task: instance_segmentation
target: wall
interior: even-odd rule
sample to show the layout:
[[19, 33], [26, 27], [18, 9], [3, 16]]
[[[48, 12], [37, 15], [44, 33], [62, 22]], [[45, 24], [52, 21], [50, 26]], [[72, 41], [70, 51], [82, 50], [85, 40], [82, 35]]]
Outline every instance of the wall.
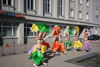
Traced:
[[15, 41], [15, 45], [18, 45], [18, 38], [3, 38], [3, 46], [6, 46], [6, 44], [10, 44], [8, 45], [13, 46]]
[[[91, 0], [93, 1], [92, 4], [92, 23], [96, 23], [100, 24], [100, 0]], [[98, 10], [99, 12], [97, 20], [96, 18], [96, 8], [98, 5]]]

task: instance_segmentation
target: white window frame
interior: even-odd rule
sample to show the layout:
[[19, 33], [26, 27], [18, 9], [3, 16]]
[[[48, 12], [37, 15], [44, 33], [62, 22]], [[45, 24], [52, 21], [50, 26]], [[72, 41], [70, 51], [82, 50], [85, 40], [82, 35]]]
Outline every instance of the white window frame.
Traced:
[[86, 13], [86, 20], [89, 20], [89, 13]]
[[82, 11], [79, 11], [79, 19], [82, 19]]
[[[48, 0], [45, 0], [45, 4], [46, 8], [45, 6], [45, 12], [47, 13], [51, 13], [51, 0], [49, 0], [49, 3]], [[49, 11], [48, 8], [48, 3], [49, 5]], [[47, 1], [47, 2], [46, 3], [46, 1]], [[46, 5], [47, 4], [47, 7]]]
[[[33, 0], [33, 9], [31, 7], [31, 0], [29, 0], [29, 8], [27, 4], [28, 10], [36, 10], [35, 9], [35, 0]], [[28, 3], [28, 2], [27, 1], [27, 3]]]
[[87, 0], [86, 1], [86, 6], [89, 7], [89, 2], [91, 1]]
[[70, 9], [70, 18], [74, 17], [74, 10], [72, 9]]
[[11, 5], [8, 4], [8, 0], [6, 0], [6, 4], [2, 3], [5, 5], [7, 5], [12, 6], [13, 2], [13, 0], [11, 0]]
[[[59, 0], [59, 15], [62, 15], [63, 13], [63, 0]], [[62, 2], [61, 3], [61, 1], [62, 1]]]
[[[13, 36], [13, 37], [17, 37], [18, 36], [17, 32], [16, 32], [16, 36], [14, 36], [14, 32], [13, 32], [14, 31], [14, 28], [18, 28], [18, 27], [13, 26], [14, 23], [11, 23], [12, 24], [12, 26], [3, 26], [3, 22], [1, 22], [1, 26], [0, 27], [1, 27], [1, 35], [2, 37], [12, 37]], [[3, 36], [3, 29], [6, 27], [8, 28], [8, 27], [12, 29], [11, 31], [13, 31], [11, 32], [11, 36]], [[16, 31], [18, 31], [16, 30]]]
[[[34, 31], [32, 36], [29, 36], [27, 35], [27, 28], [29, 28], [30, 29], [30, 27], [27, 27], [28, 24], [26, 24], [26, 27], [23, 28], [26, 30], [26, 35], [24, 35], [24, 37], [36, 37], [36, 35], [34, 36], [35, 32]], [[36, 34], [37, 34], [37, 33]]]
[[70, 0], [73, 2], [74, 2], [74, 0]]
[[79, 0], [79, 4], [82, 4], [82, 0]]

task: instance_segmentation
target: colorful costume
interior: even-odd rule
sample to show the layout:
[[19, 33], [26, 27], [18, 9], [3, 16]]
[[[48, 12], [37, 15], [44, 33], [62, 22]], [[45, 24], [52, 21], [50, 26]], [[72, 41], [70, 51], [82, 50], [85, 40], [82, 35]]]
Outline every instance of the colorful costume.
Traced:
[[[30, 51], [29, 50], [29, 54], [32, 54], [36, 51], [37, 45], [34, 45]], [[41, 47], [42, 53], [44, 53], [47, 48], [47, 46], [43, 45], [42, 44], [42, 49]]]
[[35, 44], [30, 50], [30, 51], [27, 53], [32, 54], [33, 51], [36, 46]]
[[86, 41], [84, 41], [84, 45], [86, 50], [89, 50], [90, 48], [90, 42], [88, 40], [89, 44], [88, 46]]
[[58, 43], [58, 41], [55, 41], [53, 44], [52, 50], [57, 50], [55, 51], [60, 50], [63, 52], [65, 51], [65, 47], [64, 47], [63, 43]]
[[50, 33], [50, 31], [48, 25], [45, 23], [44, 22], [40, 23], [37, 22], [37, 25], [39, 29], [39, 32], [45, 32]]
[[78, 41], [74, 41], [74, 49], [77, 48], [84, 46], [83, 45], [79, 40]]
[[70, 34], [71, 33], [73, 36], [74, 34], [75, 33], [71, 30], [67, 28]]
[[44, 45], [48, 48], [46, 49], [50, 48], [50, 46], [48, 42], [43, 42], [43, 46]]
[[33, 23], [32, 27], [30, 27], [31, 32], [38, 32], [39, 30], [37, 25]]
[[54, 37], [56, 34], [56, 37], [61, 30], [56, 30], [58, 31], [55, 30], [53, 34]]
[[40, 52], [36, 50], [34, 53], [29, 56], [29, 60], [33, 58], [34, 63], [37, 65], [38, 65], [42, 62], [44, 61], [44, 57], [42, 53], [43, 52]]
[[79, 33], [79, 29], [80, 30], [78, 26], [75, 26], [74, 29], [76, 29], [76, 32]]
[[87, 30], [89, 31], [90, 35], [93, 35], [92, 30], [91, 32], [88, 28]]
[[64, 42], [66, 49], [67, 50], [68, 43], [70, 47], [71, 45], [72, 47], [72, 42], [70, 41], [66, 42]]

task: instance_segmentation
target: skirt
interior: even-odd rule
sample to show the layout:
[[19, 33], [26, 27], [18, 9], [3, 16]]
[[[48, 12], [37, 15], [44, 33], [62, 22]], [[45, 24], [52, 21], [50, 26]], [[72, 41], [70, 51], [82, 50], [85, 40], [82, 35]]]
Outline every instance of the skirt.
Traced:
[[83, 44], [78, 40], [79, 41], [74, 41], [74, 50], [76, 48], [83, 47]]
[[71, 45], [72, 47], [72, 42], [70, 41], [69, 40], [67, 44], [67, 42], [64, 42], [66, 49], [67, 50], [68, 43], [70, 47]]
[[33, 59], [34, 63], [37, 65], [38, 65], [42, 62], [44, 61], [44, 57], [42, 53], [43, 52], [38, 52], [37, 49], [34, 53], [29, 56], [29, 60], [32, 59]]
[[65, 47], [64, 47], [63, 43], [60, 43], [59, 45], [58, 41], [57, 41], [53, 43], [53, 46], [51, 50], [57, 50], [55, 51], [60, 50], [63, 52], [65, 51]]

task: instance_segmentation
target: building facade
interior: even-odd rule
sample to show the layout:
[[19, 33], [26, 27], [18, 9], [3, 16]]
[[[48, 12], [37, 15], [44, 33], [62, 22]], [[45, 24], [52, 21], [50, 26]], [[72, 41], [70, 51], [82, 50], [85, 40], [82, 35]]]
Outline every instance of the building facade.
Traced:
[[[63, 32], [63, 36], [65, 35], [66, 29], [67, 28], [69, 28], [73, 30], [74, 32], [74, 26], [76, 26], [76, 25], [80, 27], [80, 38], [83, 38], [83, 36], [85, 29], [90, 28], [94, 34], [100, 34], [100, 25], [99, 21], [100, 21], [99, 17], [100, 7], [99, 2], [100, 4], [100, 0], [67, 0], [0, 0], [0, 34], [2, 39], [3, 45], [9, 44], [12, 45], [15, 43], [17, 45], [30, 44], [35, 44], [35, 41], [36, 33], [32, 33], [29, 28], [31, 27], [33, 23], [39, 22], [43, 22], [47, 23], [51, 31], [55, 26], [56, 25], [60, 26], [62, 28]], [[70, 37], [73, 37], [73, 35], [70, 35]], [[51, 35], [51, 37], [49, 39], [53, 37]], [[34, 40], [34, 43], [33, 42]]]

